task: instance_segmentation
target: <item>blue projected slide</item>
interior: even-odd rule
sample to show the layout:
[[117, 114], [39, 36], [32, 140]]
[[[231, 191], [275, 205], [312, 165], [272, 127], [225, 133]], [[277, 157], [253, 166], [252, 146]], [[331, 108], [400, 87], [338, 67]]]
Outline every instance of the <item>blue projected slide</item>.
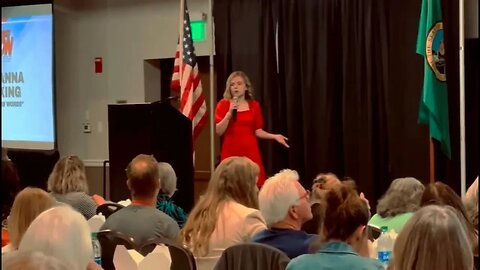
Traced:
[[[26, 6], [2, 8], [2, 16], [20, 13], [23, 16], [10, 16], [2, 17], [2, 142], [2, 146], [11, 148], [34, 149], [54, 149], [55, 131], [54, 117], [52, 61], [53, 47], [53, 29], [51, 9], [51, 5], [47, 5], [48, 14], [38, 14], [34, 9], [29, 16], [24, 16], [29, 11], [12, 12], [13, 9], [27, 9], [38, 6]], [[11, 12], [3, 12], [7, 9]]]

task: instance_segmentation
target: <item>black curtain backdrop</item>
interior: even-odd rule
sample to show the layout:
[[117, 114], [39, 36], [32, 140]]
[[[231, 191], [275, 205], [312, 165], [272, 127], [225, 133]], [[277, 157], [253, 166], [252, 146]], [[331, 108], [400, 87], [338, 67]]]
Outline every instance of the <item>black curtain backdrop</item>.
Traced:
[[[450, 130], [452, 150], [452, 158], [450, 161], [438, 151], [436, 155], [436, 174], [438, 179], [447, 183], [458, 192], [460, 191], [460, 108], [459, 72], [459, 54], [458, 50], [459, 30], [458, 0], [442, 0], [442, 13], [444, 21], [444, 35], [447, 66], [446, 71], [449, 101], [449, 112]], [[478, 61], [479, 57], [479, 38], [465, 41], [465, 118], [466, 162], [467, 168], [466, 175], [467, 188], [479, 174], [480, 159], [479, 142], [480, 135], [479, 130], [479, 112], [480, 70]]]
[[[357, 0], [294, 1], [290, 0], [215, 0], [214, 6], [217, 85], [217, 96], [221, 100], [227, 76], [234, 70], [243, 70], [249, 75], [256, 90], [255, 96], [262, 105], [267, 131], [285, 134], [289, 139], [291, 147], [288, 151], [274, 142], [261, 142], [262, 153], [267, 173], [271, 175], [284, 167], [299, 170], [304, 186], [309, 187], [315, 175], [320, 172], [333, 172], [340, 176], [351, 176], [374, 204], [395, 177], [413, 176], [427, 183], [429, 175], [429, 143], [427, 127], [417, 124], [418, 107], [423, 79], [423, 60], [415, 51], [421, 0], [393, 1]], [[458, 129], [453, 118], [458, 119], [458, 75], [450, 75], [457, 66], [451, 42], [458, 33], [455, 23], [455, 6], [444, 15], [447, 52], [453, 59], [447, 72], [450, 93], [456, 91], [457, 96], [450, 94], [451, 129], [453, 156], [451, 161], [445, 161], [437, 150], [437, 176], [459, 192], [459, 158]], [[476, 92], [476, 101], [469, 100], [467, 121], [474, 123], [477, 135], [470, 139], [476, 143], [476, 154], [467, 146], [467, 155], [477, 162], [470, 164], [469, 175], [478, 174], [478, 81], [466, 93]], [[456, 5], [453, 0], [442, 0], [447, 7]]]

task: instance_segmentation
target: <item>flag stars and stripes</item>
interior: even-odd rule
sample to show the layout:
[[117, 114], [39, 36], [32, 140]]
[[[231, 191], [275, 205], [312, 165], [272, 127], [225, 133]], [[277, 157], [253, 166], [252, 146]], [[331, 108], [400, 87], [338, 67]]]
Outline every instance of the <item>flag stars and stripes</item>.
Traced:
[[198, 69], [195, 51], [190, 29], [190, 21], [187, 8], [185, 2], [183, 13], [183, 18], [180, 19], [180, 24], [182, 28], [180, 31], [180, 40], [184, 44], [178, 44], [177, 49], [174, 69], [174, 73], [172, 77], [172, 89], [175, 90], [180, 91], [180, 111], [192, 121], [192, 135], [194, 140], [197, 137], [207, 121], [208, 112], [207, 111], [205, 98], [203, 94], [202, 86]]

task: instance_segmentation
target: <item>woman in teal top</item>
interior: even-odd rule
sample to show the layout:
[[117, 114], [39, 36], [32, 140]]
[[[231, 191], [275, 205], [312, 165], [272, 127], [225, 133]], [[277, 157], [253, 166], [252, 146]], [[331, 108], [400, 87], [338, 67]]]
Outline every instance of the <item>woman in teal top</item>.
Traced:
[[326, 203], [325, 216], [323, 227], [325, 242], [315, 254], [305, 254], [291, 260], [287, 266], [287, 270], [317, 269], [360, 270], [383, 270], [384, 268], [378, 261], [368, 258], [368, 243], [366, 226], [369, 218], [369, 210], [367, 205], [353, 188], [344, 184], [340, 184], [327, 192], [325, 196]]
[[176, 191], [177, 177], [175, 172], [172, 166], [168, 163], [162, 162], [157, 163], [158, 167], [161, 188], [159, 194], [158, 192], [156, 207], [159, 210], [163, 212], [175, 220], [180, 228], [183, 227], [187, 219], [187, 215], [183, 209], [174, 203], [174, 202], [171, 198]]
[[388, 226], [389, 230], [393, 230], [398, 233], [399, 233], [408, 220], [412, 217], [413, 213], [420, 207], [420, 201], [425, 187], [420, 181], [412, 177], [405, 178], [399, 178], [394, 180], [387, 191], [378, 202], [377, 208], [377, 212], [370, 220], [367, 224], [380, 228], [383, 226]]

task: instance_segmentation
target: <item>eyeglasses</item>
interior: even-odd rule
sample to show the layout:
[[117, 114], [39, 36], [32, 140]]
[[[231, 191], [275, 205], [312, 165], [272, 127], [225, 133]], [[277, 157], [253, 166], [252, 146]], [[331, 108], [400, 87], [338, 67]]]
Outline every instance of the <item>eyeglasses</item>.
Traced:
[[304, 199], [304, 198], [308, 201], [310, 198], [310, 194], [311, 194], [310, 190], [306, 190], [304, 194], [297, 199], [298, 201]]

